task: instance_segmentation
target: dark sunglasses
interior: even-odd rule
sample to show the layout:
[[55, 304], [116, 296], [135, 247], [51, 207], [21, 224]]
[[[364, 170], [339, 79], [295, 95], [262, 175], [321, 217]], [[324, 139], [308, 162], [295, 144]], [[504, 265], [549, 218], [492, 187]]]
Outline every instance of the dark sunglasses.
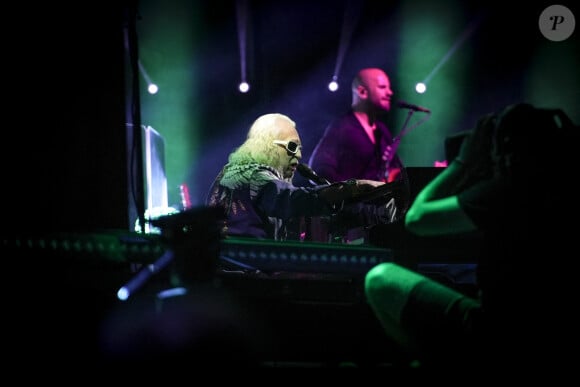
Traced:
[[298, 143], [291, 141], [274, 140], [273, 143], [279, 145], [283, 145], [287, 151], [288, 152], [294, 155], [296, 154], [301, 147]]

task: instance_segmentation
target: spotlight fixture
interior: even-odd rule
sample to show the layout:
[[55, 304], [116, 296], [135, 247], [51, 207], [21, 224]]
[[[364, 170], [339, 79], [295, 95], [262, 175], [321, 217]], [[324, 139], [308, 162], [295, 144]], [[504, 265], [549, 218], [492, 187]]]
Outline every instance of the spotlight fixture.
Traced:
[[338, 91], [339, 85], [337, 81], [337, 77], [335, 74], [332, 78], [331, 82], [329, 82], [328, 87], [328, 89], [332, 92]]
[[242, 81], [239, 85], [238, 87], [239, 91], [243, 93], [247, 93], [249, 91], [250, 87], [249, 83], [245, 81]]
[[421, 94], [425, 92], [427, 88], [426, 85], [427, 84], [423, 82], [419, 82], [415, 85], [415, 89], [417, 93]]
[[158, 86], [156, 84], [152, 83], [151, 82], [148, 86], [148, 92], [151, 94], [156, 94], [158, 91]]
[[139, 60], [138, 64], [141, 74], [146, 82], [147, 84], [147, 89], [150, 94], [156, 94], [159, 90], [158, 86], [154, 83], [152, 81], [144, 67], [141, 62]]

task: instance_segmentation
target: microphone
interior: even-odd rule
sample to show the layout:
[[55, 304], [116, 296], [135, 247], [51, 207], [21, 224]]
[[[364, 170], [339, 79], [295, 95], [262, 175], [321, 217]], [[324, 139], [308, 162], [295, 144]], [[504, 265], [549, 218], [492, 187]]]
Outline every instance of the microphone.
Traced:
[[319, 185], [330, 185], [331, 183], [326, 179], [317, 175], [317, 173], [304, 163], [299, 163], [297, 166], [297, 171], [304, 177], [314, 182]]
[[432, 112], [429, 109], [416, 105], [408, 103], [404, 101], [398, 101], [397, 104], [398, 107], [403, 108], [409, 109], [414, 111], [418, 111], [428, 113]]

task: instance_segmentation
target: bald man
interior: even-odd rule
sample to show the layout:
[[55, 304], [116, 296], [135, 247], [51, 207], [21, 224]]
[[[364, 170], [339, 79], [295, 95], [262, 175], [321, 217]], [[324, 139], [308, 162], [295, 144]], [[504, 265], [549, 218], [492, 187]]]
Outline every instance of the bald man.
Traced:
[[[332, 182], [355, 178], [378, 180], [394, 180], [402, 167], [402, 162], [396, 154], [392, 154], [393, 137], [385, 123], [380, 120], [381, 116], [389, 112], [391, 108], [391, 99], [393, 95], [390, 80], [386, 73], [378, 68], [366, 68], [359, 71], [352, 82], [352, 103], [350, 109], [342, 115], [332, 120], [312, 153], [309, 162], [310, 167], [319, 175]], [[385, 170], [387, 159], [392, 157], [389, 170]]]
[[[399, 181], [404, 178], [402, 173], [403, 163], [396, 153], [393, 143], [393, 137], [386, 124], [380, 118], [390, 111], [393, 93], [389, 77], [381, 68], [364, 68], [359, 71], [352, 81], [352, 100], [351, 107], [343, 114], [330, 122], [310, 157], [308, 164], [318, 175], [332, 182], [353, 178], [358, 179], [368, 179], [389, 182]], [[359, 230], [349, 232], [350, 236], [346, 237], [347, 242], [355, 240], [359, 242], [365, 235]]]

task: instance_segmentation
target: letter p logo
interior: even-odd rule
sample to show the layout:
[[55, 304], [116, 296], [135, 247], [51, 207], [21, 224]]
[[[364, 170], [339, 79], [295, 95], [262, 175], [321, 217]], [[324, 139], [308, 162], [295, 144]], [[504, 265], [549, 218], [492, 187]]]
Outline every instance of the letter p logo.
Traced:
[[574, 33], [575, 25], [575, 19], [573, 14], [567, 7], [560, 5], [551, 5], [545, 9], [541, 14], [538, 22], [541, 33], [548, 39], [554, 41], [561, 41], [566, 39]]

